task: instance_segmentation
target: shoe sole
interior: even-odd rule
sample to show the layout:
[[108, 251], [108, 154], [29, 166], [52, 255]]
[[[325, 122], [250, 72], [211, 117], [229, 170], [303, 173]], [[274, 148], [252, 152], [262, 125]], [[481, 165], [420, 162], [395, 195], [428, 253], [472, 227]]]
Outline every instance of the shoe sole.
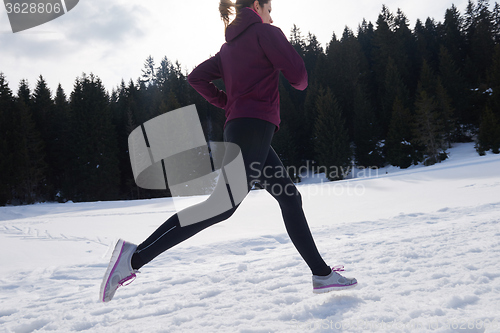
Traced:
[[357, 286], [357, 283], [350, 285], [338, 285], [326, 286], [321, 288], [313, 289], [313, 293], [318, 294], [327, 293], [331, 291], [337, 291], [349, 289], [353, 288]]
[[[115, 270], [120, 258], [123, 251], [124, 244], [124, 240], [120, 239], [115, 246], [108, 267], [101, 284], [100, 293], [100, 301], [104, 302], [108, 302], [105, 299], [105, 290], [109, 283], [109, 280]], [[112, 299], [108, 300], [109, 301]]]

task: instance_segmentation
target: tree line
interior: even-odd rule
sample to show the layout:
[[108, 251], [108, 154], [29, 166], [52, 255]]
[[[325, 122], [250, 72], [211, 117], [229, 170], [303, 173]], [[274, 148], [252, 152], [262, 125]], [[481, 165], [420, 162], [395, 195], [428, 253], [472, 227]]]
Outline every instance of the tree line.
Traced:
[[[380, 167], [388, 164], [405, 168], [417, 163], [434, 164], [446, 159], [451, 143], [475, 141], [478, 153], [483, 156], [487, 151], [500, 152], [500, 7], [497, 3], [491, 8], [488, 0], [470, 1], [463, 15], [453, 4], [446, 12], [442, 23], [432, 19], [418, 20], [412, 30], [405, 15], [399, 8], [395, 14], [384, 5], [375, 24], [363, 20], [355, 32], [347, 26], [339, 38], [334, 34], [324, 50], [313, 33], [303, 36], [298, 26], [292, 27], [289, 40], [304, 60], [309, 76], [309, 87], [304, 91], [294, 90], [286, 80], [280, 79], [281, 127], [273, 139], [273, 145], [289, 170], [296, 170], [312, 161], [317, 165], [346, 169], [350, 166]], [[221, 141], [225, 114], [207, 102], [190, 87], [179, 62], [173, 63], [165, 56], [158, 65], [151, 56], [145, 60], [142, 77], [119, 85], [109, 94], [98, 76], [83, 74], [75, 80], [73, 90], [68, 96], [59, 85], [53, 94], [42, 75], [31, 92], [27, 80], [21, 80], [15, 94], [9, 87], [6, 77], [0, 72], [0, 205], [32, 203], [42, 201], [83, 201], [133, 199], [169, 196], [169, 191], [151, 191], [138, 188], [134, 182], [128, 152], [128, 136], [131, 131], [149, 119], [186, 105], [196, 104], [207, 141]], [[344, 174], [332, 173], [330, 180], [342, 179]], [[220, 80], [214, 83], [223, 90], [225, 84]], [[290, 174], [294, 180], [300, 181], [300, 174]]]

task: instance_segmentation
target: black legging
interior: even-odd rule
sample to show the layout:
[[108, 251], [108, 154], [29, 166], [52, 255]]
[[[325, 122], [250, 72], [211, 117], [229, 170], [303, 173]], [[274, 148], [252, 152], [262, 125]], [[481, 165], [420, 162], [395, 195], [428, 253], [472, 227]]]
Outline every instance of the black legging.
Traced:
[[[303, 211], [301, 195], [289, 177], [282, 163], [271, 145], [272, 138], [276, 128], [274, 124], [266, 121], [254, 118], [240, 118], [229, 121], [226, 125], [224, 132], [224, 141], [237, 144], [241, 150], [247, 176], [248, 192], [251, 188], [254, 181], [258, 181], [279, 203], [288, 234], [296, 248], [311, 270], [314, 275], [327, 275], [332, 271], [322, 259], [316, 247]], [[235, 212], [239, 204], [221, 214], [207, 219], [201, 222], [181, 227], [177, 213], [173, 215], [142, 243], [138, 247], [132, 258], [132, 268], [138, 269], [152, 260], [160, 254], [204, 229], [214, 224], [227, 219]], [[212, 205], [217, 205], [210, 197], [217, 197], [212, 194], [206, 201], [188, 208], [194, 211], [204, 211]], [[215, 190], [227, 187], [221, 176]]]

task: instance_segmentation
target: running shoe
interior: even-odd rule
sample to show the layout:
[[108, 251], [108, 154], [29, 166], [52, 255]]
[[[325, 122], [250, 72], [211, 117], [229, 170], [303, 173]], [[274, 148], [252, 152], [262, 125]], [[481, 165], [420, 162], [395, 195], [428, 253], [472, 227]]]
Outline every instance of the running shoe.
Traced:
[[342, 290], [352, 288], [357, 286], [357, 280], [354, 278], [347, 278], [343, 276], [338, 273], [340, 271], [344, 271], [344, 266], [334, 266], [330, 274], [326, 276], [321, 276], [313, 275], [312, 279], [313, 285], [313, 293], [319, 294], [328, 292], [336, 290]]
[[137, 245], [126, 242], [121, 239], [119, 239], [114, 249], [106, 272], [100, 287], [100, 301], [105, 302], [109, 302], [113, 297], [117, 289], [121, 286], [127, 285], [134, 281], [136, 277], [137, 270], [132, 269], [131, 264], [131, 258], [137, 247]]

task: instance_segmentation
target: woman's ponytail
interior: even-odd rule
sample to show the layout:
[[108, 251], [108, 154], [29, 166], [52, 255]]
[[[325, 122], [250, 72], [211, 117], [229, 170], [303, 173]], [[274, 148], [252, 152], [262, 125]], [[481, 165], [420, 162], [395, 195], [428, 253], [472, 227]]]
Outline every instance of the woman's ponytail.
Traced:
[[230, 16], [234, 14], [232, 7], [236, 6], [235, 5], [232, 1], [228, 0], [220, 0], [219, 8], [220, 14], [226, 28], [229, 24], [230, 18]]
[[[236, 0], [234, 4], [231, 0], [220, 0], [219, 7], [220, 14], [226, 29], [229, 24], [231, 15], [235, 14], [233, 7], [234, 7], [236, 11], [236, 15], [244, 8], [251, 7], [256, 0]], [[258, 0], [259, 4], [262, 6], [271, 0]]]

